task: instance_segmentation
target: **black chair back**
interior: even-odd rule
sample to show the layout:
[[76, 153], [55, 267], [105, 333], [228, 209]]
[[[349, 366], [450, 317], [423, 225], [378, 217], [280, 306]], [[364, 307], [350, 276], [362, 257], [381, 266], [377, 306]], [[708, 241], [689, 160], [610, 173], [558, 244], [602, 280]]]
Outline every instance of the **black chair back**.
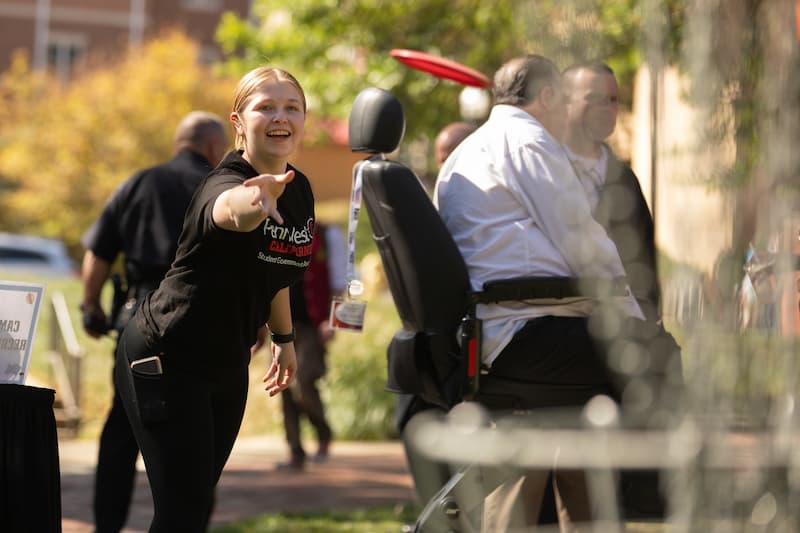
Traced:
[[[464, 366], [457, 341], [457, 329], [468, 307], [469, 280], [465, 264], [461, 255], [419, 179], [410, 169], [398, 162], [374, 157], [356, 164], [354, 171], [362, 173], [363, 199], [391, 292], [403, 326], [393, 339], [388, 350], [388, 389], [394, 392], [416, 395], [427, 402], [447, 408], [461, 400], [464, 382]], [[361, 92], [354, 102], [349, 125], [351, 150], [379, 154], [395, 151], [406, 126], [400, 102], [389, 92], [370, 87]]]

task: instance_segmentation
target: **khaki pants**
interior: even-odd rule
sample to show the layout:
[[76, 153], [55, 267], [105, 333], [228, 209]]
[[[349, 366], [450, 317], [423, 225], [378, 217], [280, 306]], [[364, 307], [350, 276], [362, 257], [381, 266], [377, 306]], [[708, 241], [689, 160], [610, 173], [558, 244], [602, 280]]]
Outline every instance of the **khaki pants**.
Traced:
[[[545, 470], [536, 470], [510, 476], [486, 497], [484, 503], [482, 531], [497, 533], [507, 533], [533, 531], [537, 523], [549, 473]], [[593, 511], [588, 495], [585, 472], [575, 470], [554, 470], [553, 479], [560, 529], [562, 533], [582, 531], [578, 526], [588, 524], [592, 521]], [[499, 476], [508, 476], [511, 472], [495, 470], [484, 475], [487, 483], [497, 482]]]

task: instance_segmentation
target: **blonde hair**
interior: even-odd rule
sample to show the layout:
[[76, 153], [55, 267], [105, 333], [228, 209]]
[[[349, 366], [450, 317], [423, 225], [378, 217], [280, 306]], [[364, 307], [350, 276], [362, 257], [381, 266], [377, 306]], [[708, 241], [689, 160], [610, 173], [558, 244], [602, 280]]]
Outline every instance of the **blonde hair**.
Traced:
[[[296, 87], [302, 98], [303, 108], [304, 114], [307, 110], [307, 106], [305, 94], [300, 84], [294, 76], [288, 72], [278, 68], [262, 66], [254, 69], [250, 71], [241, 78], [235, 90], [232, 108], [233, 112], [240, 113], [245, 107], [249, 99], [260, 87], [266, 83], [276, 81], [287, 81]], [[244, 135], [236, 131], [235, 144], [236, 149], [244, 149], [245, 145]]]

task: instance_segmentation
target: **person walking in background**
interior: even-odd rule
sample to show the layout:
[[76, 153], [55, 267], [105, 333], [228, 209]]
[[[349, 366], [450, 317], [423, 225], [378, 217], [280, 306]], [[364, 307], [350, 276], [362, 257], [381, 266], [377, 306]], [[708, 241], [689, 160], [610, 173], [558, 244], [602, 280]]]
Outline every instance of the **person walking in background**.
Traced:
[[[184, 117], [174, 133], [174, 156], [169, 162], [139, 171], [122, 183], [113, 194], [99, 217], [81, 238], [86, 250], [82, 262], [83, 299], [81, 306], [84, 330], [93, 338], [98, 338], [110, 329], [120, 332], [144, 295], [157, 286], [167, 271], [174, 257], [186, 209], [198, 185], [221, 159], [228, 147], [224, 124], [218, 116], [204, 111], [194, 111]], [[127, 518], [135, 480], [138, 447], [123, 407], [118, 390], [114, 387], [113, 401], [100, 437], [93, 505], [96, 533], [116, 533], [122, 530]], [[112, 265], [120, 252], [124, 255], [125, 289], [116, 283], [110, 322], [100, 304], [101, 291], [111, 272]]]
[[[440, 169], [447, 157], [461, 141], [476, 129], [476, 125], [468, 122], [460, 121], [449, 123], [440, 130], [434, 138], [433, 147], [433, 154], [436, 165], [436, 172]], [[436, 173], [427, 174], [420, 176], [420, 180], [426, 191], [431, 195], [435, 187]]]
[[308, 178], [287, 160], [299, 147], [303, 137], [307, 103], [300, 84], [288, 71], [264, 66], [246, 73], [236, 86], [230, 118], [236, 133], [235, 149], [204, 179], [188, 207], [174, 263], [157, 289], [147, 295], [122, 333], [117, 350], [116, 383], [144, 460], [154, 502], [154, 513], [150, 533], [206, 532], [213, 506], [214, 490], [237, 437], [248, 392], [248, 367], [252, 354], [271, 336], [272, 361], [263, 379], [269, 397], [278, 394], [289, 385], [297, 369], [288, 287], [301, 279], [310, 261], [315, 220], [313, 195]]
[[316, 224], [310, 262], [301, 282], [297, 282], [290, 287], [290, 296], [293, 320], [296, 332], [295, 348], [297, 357], [298, 371], [292, 384], [282, 392], [283, 419], [286, 438], [290, 451], [289, 463], [278, 465], [283, 469], [300, 470], [304, 468], [307, 456], [301, 440], [301, 416], [305, 416], [315, 430], [318, 447], [313, 459], [317, 463], [328, 459], [332, 433], [325, 416], [325, 410], [316, 382], [326, 374], [327, 368], [325, 359], [328, 342], [332, 339], [334, 332], [329, 323], [330, 308], [333, 297], [343, 294], [345, 288], [346, 268], [345, 242], [341, 231], [336, 225]]

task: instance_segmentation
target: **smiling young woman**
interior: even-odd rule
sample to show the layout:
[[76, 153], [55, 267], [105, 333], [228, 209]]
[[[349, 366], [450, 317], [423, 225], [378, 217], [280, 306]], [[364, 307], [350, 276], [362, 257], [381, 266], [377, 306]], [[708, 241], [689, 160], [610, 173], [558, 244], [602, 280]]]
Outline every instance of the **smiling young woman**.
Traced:
[[[288, 163], [288, 157], [299, 147], [303, 136], [306, 108], [304, 92], [294, 76], [278, 68], [260, 67], [246, 74], [238, 84], [230, 117], [236, 133], [236, 146], [202, 182], [187, 211], [175, 261], [161, 285], [147, 296], [120, 338], [115, 377], [145, 462], [154, 501], [154, 518], [149, 532], [205, 532], [212, 509], [214, 489], [237, 436], [244, 411], [251, 353], [264, 343], [269, 329], [273, 333], [272, 362], [263, 380], [271, 397], [285, 389], [297, 370], [288, 286], [300, 279], [309, 263], [315, 222], [313, 194], [307, 177]], [[142, 375], [131, 368], [132, 363], [158, 356], [162, 372]]]
[[236, 133], [236, 147], [243, 150], [243, 158], [261, 172], [283, 173], [286, 162], [286, 158], [297, 149], [303, 137], [306, 106], [305, 96], [296, 79], [291, 74], [278, 69], [266, 68], [253, 71], [249, 74], [253, 79], [244, 80], [240, 85], [241, 90], [237, 95], [231, 117]]

